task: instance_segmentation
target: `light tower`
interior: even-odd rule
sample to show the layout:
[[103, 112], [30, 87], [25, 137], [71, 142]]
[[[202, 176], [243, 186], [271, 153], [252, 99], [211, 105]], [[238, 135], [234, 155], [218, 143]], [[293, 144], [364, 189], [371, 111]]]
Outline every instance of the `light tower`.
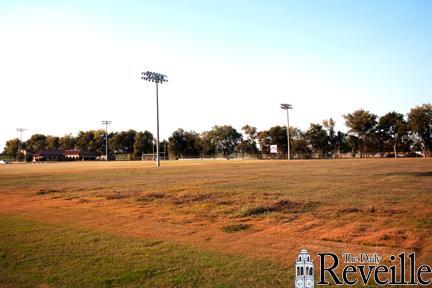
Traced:
[[313, 288], [314, 286], [314, 272], [313, 263], [309, 254], [307, 250], [306, 249], [302, 249], [296, 260], [295, 265], [296, 269], [295, 288]]
[[289, 126], [289, 109], [292, 109], [292, 105], [290, 104], [281, 104], [281, 108], [287, 111], [287, 146], [287, 159], [290, 160], [290, 143]]
[[105, 135], [106, 145], [105, 149], [106, 153], [106, 161], [108, 161], [108, 125], [109, 125], [113, 122], [109, 120], [103, 120], [102, 123], [103, 124], [105, 125]]
[[157, 155], [156, 160], [156, 166], [159, 167], [160, 165], [159, 144], [159, 114], [158, 93], [158, 84], [160, 83], [167, 82], [167, 76], [163, 74], [147, 71], [148, 72], [143, 72], [141, 73], [142, 75], [141, 79], [144, 80], [151, 82], [155, 82], [156, 84], [156, 104], [157, 124], [157, 132], [156, 151]]
[[18, 158], [21, 154], [22, 146], [22, 138], [23, 132], [27, 130], [26, 128], [17, 128], [16, 131], [19, 132], [20, 132], [20, 139], [18, 151]]

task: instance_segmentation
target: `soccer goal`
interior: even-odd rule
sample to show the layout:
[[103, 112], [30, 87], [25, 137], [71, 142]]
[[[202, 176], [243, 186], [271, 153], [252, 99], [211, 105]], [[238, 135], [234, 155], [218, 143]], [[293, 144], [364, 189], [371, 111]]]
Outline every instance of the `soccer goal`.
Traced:
[[142, 160], [145, 161], [155, 161], [156, 159], [157, 154], [156, 153], [154, 154], [142, 154]]

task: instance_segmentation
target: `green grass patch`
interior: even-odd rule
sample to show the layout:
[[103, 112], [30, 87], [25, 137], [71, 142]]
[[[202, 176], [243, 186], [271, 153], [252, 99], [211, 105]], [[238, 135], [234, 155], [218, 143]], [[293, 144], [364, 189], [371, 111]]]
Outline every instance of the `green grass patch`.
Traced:
[[221, 227], [221, 229], [223, 232], [230, 233], [238, 232], [250, 229], [251, 225], [249, 224], [239, 223], [241, 224], [234, 224]]
[[81, 230], [67, 226], [45, 224], [14, 217], [0, 217], [0, 287], [194, 287], [290, 287], [293, 282], [293, 267], [285, 267], [274, 263], [198, 250], [190, 247], [180, 246], [161, 241], [154, 241], [108, 235], [100, 232]]
[[430, 216], [419, 220], [417, 223], [417, 228], [424, 229], [432, 229], [432, 216]]

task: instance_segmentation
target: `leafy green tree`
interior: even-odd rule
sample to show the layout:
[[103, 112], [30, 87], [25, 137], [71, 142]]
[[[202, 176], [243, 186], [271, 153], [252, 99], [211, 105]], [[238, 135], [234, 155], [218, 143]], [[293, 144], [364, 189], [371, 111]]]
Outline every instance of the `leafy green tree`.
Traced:
[[234, 128], [228, 125], [219, 126], [215, 125], [208, 133], [211, 143], [215, 145], [215, 146], [218, 151], [222, 151], [225, 157], [228, 157], [231, 153], [235, 152], [235, 149], [242, 139], [242, 135]]
[[416, 143], [420, 145], [424, 155], [429, 157], [432, 156], [432, 104], [423, 104], [423, 105], [412, 108], [408, 114], [408, 124]]
[[60, 147], [61, 149], [70, 150], [75, 149], [76, 140], [74, 136], [71, 135], [73, 134], [67, 134], [61, 137], [60, 137], [59, 141]]
[[332, 152], [332, 156], [334, 156], [341, 152], [339, 152], [337, 132], [335, 130], [335, 126], [336, 122], [331, 118], [330, 119], [324, 120], [323, 121], [323, 126], [326, 130], [328, 141], [328, 150]]
[[202, 133], [201, 134], [199, 140], [200, 140], [199, 143], [200, 148], [203, 155], [208, 156], [214, 155], [216, 158], [217, 151], [216, 144], [214, 141], [212, 133], [210, 131], [206, 131]]
[[291, 154], [295, 155], [296, 154], [302, 158], [309, 158], [311, 153], [307, 139], [305, 133], [298, 128], [292, 127], [289, 128], [290, 138], [290, 150]]
[[86, 150], [94, 152], [96, 152], [95, 135], [95, 131], [91, 130], [89, 131], [80, 131], [77, 136], [76, 139], [76, 148], [82, 150]]
[[270, 145], [277, 145], [278, 149], [278, 153], [285, 153], [287, 150], [287, 135], [286, 126], [281, 126], [277, 125], [270, 128], [270, 129], [258, 132], [257, 136], [260, 147], [263, 154], [270, 155]]
[[350, 148], [351, 153], [354, 158], [360, 150], [360, 143], [359, 138], [353, 135], [348, 135], [348, 137], [347, 142]]
[[327, 134], [322, 125], [318, 124], [310, 124], [310, 128], [306, 131], [306, 137], [308, 141], [312, 148], [313, 152], [318, 154], [321, 157], [325, 157], [326, 153], [327, 152], [329, 147]]
[[271, 139], [268, 130], [262, 130], [264, 131], [260, 131], [257, 133], [257, 137], [258, 143], [260, 147], [261, 153], [266, 155], [270, 154], [270, 147]]
[[185, 134], [186, 132], [182, 129], [180, 128], [175, 131], [171, 135], [168, 140], [169, 142], [169, 149], [170, 153], [174, 155], [176, 159], [180, 158], [183, 154], [186, 149], [187, 145], [188, 145], [187, 142]]
[[[97, 130], [93, 131], [93, 139], [92, 143], [93, 143], [92, 151], [93, 151], [98, 155], [103, 155], [107, 152], [105, 151], [106, 141], [106, 131], [102, 129]], [[109, 142], [110, 135], [109, 133], [108, 136], [108, 140]]]
[[115, 134], [113, 136], [110, 141], [110, 146], [114, 153], [121, 154], [128, 154], [131, 159], [133, 155], [134, 147], [136, 132], [135, 130], [130, 129], [127, 131], [122, 131]]
[[59, 149], [61, 145], [60, 144], [60, 138], [56, 136], [48, 135], [46, 139], [47, 150], [48, 149]]
[[154, 138], [151, 132], [147, 131], [142, 131], [144, 132], [137, 132], [135, 136], [135, 140], [133, 146], [134, 156], [137, 157], [141, 156], [143, 154], [148, 154], [152, 153], [153, 149], [153, 144]]
[[180, 128], [175, 131], [172, 134], [169, 138], [168, 143], [169, 148], [169, 152], [177, 159], [181, 157], [196, 157], [200, 155], [203, 150], [202, 144], [202, 140], [199, 134], [193, 131], [185, 131]]
[[45, 135], [41, 134], [33, 134], [30, 138], [30, 139], [26, 141], [27, 145], [27, 149], [31, 152], [37, 152], [43, 150], [47, 148], [47, 138]]
[[338, 155], [341, 153], [346, 153], [351, 151], [351, 147], [350, 147], [347, 134], [340, 131], [339, 130], [335, 136], [335, 142], [337, 154]]
[[6, 141], [6, 142], [3, 153], [14, 159], [18, 159], [19, 157], [19, 151], [20, 143], [20, 139], [16, 138]]
[[244, 135], [243, 139], [240, 144], [239, 148], [243, 153], [247, 153], [251, 155], [255, 155], [259, 152], [258, 151], [256, 144], [257, 138], [257, 128], [249, 125], [246, 125], [242, 127], [243, 135]]
[[368, 153], [368, 147], [371, 142], [371, 136], [375, 131], [377, 123], [376, 119], [378, 119], [376, 115], [362, 109], [355, 111], [352, 113], [344, 115], [346, 125], [349, 129], [349, 133], [358, 138], [361, 158], [363, 157], [365, 152]]
[[392, 148], [395, 159], [397, 156], [397, 148], [403, 145], [407, 135], [407, 123], [404, 119], [404, 117], [402, 114], [395, 112], [390, 112], [379, 118], [377, 130], [380, 132], [379, 139], [383, 142], [385, 146], [388, 146]]

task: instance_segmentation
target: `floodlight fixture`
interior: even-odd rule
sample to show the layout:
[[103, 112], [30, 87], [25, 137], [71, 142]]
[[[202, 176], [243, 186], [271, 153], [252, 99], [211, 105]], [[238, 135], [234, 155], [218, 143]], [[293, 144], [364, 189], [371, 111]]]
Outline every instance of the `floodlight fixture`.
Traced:
[[281, 104], [281, 108], [287, 110], [288, 109], [292, 109], [292, 105], [290, 104]]
[[156, 154], [157, 152], [156, 159], [156, 166], [159, 167], [160, 165], [159, 144], [159, 111], [158, 90], [158, 84], [161, 83], [168, 82], [167, 76], [163, 74], [149, 71], [147, 71], [141, 73], [141, 79], [147, 81], [156, 83], [156, 104], [157, 124], [157, 129], [156, 150]]
[[168, 82], [167, 76], [163, 74], [147, 71], [141, 73], [141, 79], [144, 80], [151, 82], [159, 83]]
[[280, 105], [280, 108], [286, 110], [287, 112], [287, 160], [290, 160], [290, 143], [289, 126], [289, 110], [292, 109], [292, 105], [290, 104], [284, 103]]

